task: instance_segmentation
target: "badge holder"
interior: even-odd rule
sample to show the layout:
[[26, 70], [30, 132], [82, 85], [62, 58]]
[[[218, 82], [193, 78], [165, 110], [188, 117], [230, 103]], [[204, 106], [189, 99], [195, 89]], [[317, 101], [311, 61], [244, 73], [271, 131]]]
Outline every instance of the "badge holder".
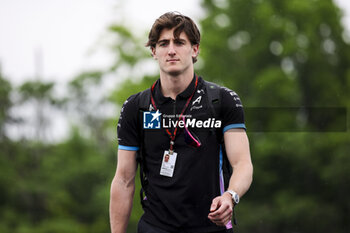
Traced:
[[177, 153], [169, 150], [170, 151], [164, 151], [164, 153], [161, 167], [160, 171], [160, 175], [161, 175], [169, 177], [173, 177], [173, 173], [174, 173], [177, 156]]

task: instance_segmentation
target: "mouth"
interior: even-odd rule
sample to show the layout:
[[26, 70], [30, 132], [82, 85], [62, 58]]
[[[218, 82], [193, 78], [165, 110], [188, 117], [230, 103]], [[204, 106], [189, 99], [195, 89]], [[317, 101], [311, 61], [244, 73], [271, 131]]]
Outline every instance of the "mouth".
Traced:
[[165, 61], [170, 62], [176, 62], [180, 60], [178, 59], [168, 59]]

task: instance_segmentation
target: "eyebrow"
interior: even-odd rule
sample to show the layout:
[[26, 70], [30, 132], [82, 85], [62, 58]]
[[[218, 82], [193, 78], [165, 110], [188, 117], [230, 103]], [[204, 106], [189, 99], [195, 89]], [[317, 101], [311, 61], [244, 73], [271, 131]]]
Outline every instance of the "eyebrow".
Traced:
[[162, 39], [164, 40], [160, 40], [156, 43], [158, 44], [166, 42], [169, 42], [171, 40], [167, 39]]
[[184, 42], [185, 44], [186, 40], [185, 39], [181, 39], [180, 38], [173, 40], [175, 41]]
[[[160, 40], [156, 43], [158, 44], [163, 43], [167, 43], [171, 40], [169, 39], [163, 39], [161, 40]], [[179, 41], [185, 43], [186, 41], [187, 40], [183, 39], [178, 38], [178, 39], [173, 40], [175, 41]]]

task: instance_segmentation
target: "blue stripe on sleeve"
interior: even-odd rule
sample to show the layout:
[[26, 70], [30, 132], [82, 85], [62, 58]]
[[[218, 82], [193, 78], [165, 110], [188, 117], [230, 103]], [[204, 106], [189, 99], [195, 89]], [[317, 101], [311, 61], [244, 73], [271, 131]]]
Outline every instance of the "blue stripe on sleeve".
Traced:
[[241, 124], [234, 124], [226, 125], [228, 126], [224, 127], [223, 132], [224, 133], [228, 130], [236, 128], [242, 128], [246, 130], [246, 127], [244, 123], [239, 123]]
[[139, 149], [139, 147], [127, 146], [120, 145], [119, 144], [118, 149], [123, 150], [134, 151], [138, 151]]

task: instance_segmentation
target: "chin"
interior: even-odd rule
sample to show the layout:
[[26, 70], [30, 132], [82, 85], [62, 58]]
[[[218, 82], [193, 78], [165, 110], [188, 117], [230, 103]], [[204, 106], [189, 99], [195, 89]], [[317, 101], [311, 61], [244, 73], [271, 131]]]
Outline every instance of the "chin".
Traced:
[[172, 76], [177, 76], [181, 74], [183, 72], [180, 70], [169, 70], [167, 73]]

